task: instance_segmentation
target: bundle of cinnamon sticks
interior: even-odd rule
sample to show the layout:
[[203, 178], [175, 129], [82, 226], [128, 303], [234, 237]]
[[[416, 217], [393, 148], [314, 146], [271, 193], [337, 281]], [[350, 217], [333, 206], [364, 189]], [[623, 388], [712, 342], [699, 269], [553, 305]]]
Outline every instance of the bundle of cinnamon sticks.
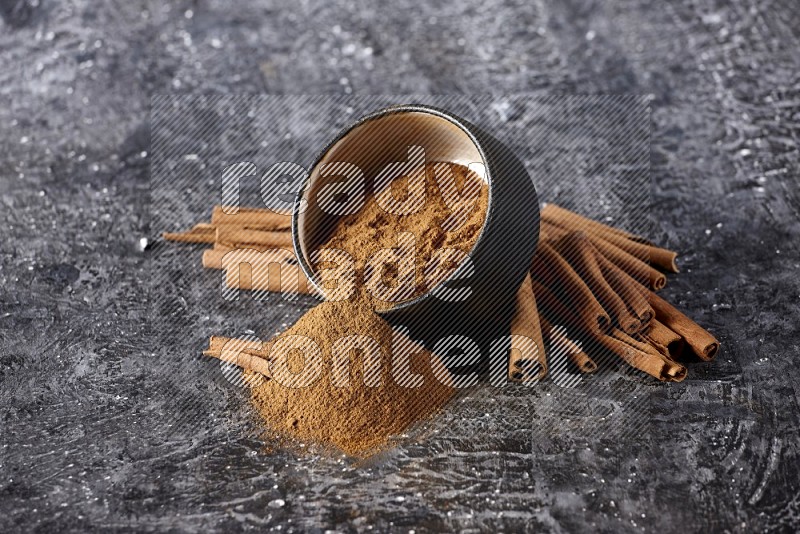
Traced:
[[[641, 237], [587, 218], [553, 204], [547, 204], [541, 212], [540, 242], [528, 276], [517, 294], [517, 308], [510, 330], [522, 339], [545, 339], [551, 351], [563, 351], [582, 373], [597, 370], [596, 362], [580, 347], [591, 347], [601, 353], [614, 355], [629, 365], [662, 381], [682, 381], [686, 376], [685, 362], [692, 357], [710, 361], [716, 354], [720, 344], [712, 335], [656, 294], [667, 283], [664, 272], [677, 273], [676, 252], [658, 247]], [[512, 380], [525, 381], [541, 378], [547, 370], [547, 359], [543, 343], [539, 342], [534, 363], [529, 352], [513, 345], [509, 360], [509, 376]]]
[[290, 231], [291, 221], [290, 216], [259, 208], [237, 208], [217, 205], [213, 207], [210, 222], [197, 224], [188, 231], [176, 233], [163, 232], [164, 239], [177, 242], [213, 244], [212, 248], [203, 251], [202, 264], [204, 268], [225, 270], [226, 287], [234, 289], [277, 292], [288, 289], [287, 279], [297, 283], [291, 285], [291, 290], [304, 294], [311, 293], [307, 280], [295, 259]]
[[[641, 237], [587, 218], [553, 204], [548, 204], [542, 209], [539, 245], [530, 270], [516, 296], [516, 311], [510, 327], [513, 338], [508, 365], [508, 376], [513, 382], [543, 379], [548, 370], [547, 352], [565, 355], [581, 373], [591, 373], [597, 369], [597, 355], [611, 354], [632, 367], [663, 381], [682, 381], [686, 376], [685, 362], [692, 357], [710, 361], [716, 354], [720, 344], [714, 337], [655, 293], [666, 285], [665, 272], [677, 273], [676, 253], [659, 247]], [[263, 209], [214, 206], [210, 222], [198, 224], [186, 232], [162, 234], [169, 241], [212, 244], [213, 248], [203, 251], [202, 267], [226, 270], [226, 287], [248, 290], [277, 292], [286, 289], [285, 279], [296, 279], [295, 291], [310, 294], [310, 286], [293, 256], [289, 216]], [[208, 355], [220, 358], [221, 351], [209, 349]]]

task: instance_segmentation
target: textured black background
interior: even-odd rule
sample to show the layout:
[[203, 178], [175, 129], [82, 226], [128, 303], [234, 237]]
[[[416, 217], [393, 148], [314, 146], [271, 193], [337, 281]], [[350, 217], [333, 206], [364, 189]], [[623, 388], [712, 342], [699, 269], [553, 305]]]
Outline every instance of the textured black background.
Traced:
[[[0, 220], [3, 232], [0, 265], [0, 529], [271, 529], [521, 529], [563, 531], [796, 531], [800, 526], [800, 420], [797, 365], [800, 286], [800, 192], [797, 144], [800, 125], [799, 10], [795, 2], [524, 2], [482, 1], [412, 3], [378, 7], [337, 0], [323, 3], [230, 2], [36, 2], [0, 2]], [[636, 438], [586, 437], [587, 417], [576, 398], [555, 387], [463, 399], [435, 424], [446, 434], [408, 444], [362, 468], [341, 460], [266, 450], [253, 435], [242, 394], [196, 355], [200, 342], [179, 332], [172, 346], [152, 335], [151, 323], [160, 319], [147, 303], [148, 255], [141, 240], [152, 242], [160, 229], [148, 227], [149, 101], [153, 93], [194, 92], [510, 93], [520, 91], [652, 93], [653, 238], [682, 253], [683, 274], [672, 278], [664, 293], [715, 333], [724, 344], [717, 362], [693, 366], [686, 382], [666, 387], [623, 376], [615, 392], [639, 398], [652, 417]], [[207, 321], [209, 331], [278, 329], [303, 313], [300, 305], [254, 308], [248, 324], [230, 322], [234, 310], [215, 309], [206, 317], [180, 298], [168, 312]], [[200, 269], [175, 272], [176, 283], [194, 284]], [[183, 371], [171, 375], [170, 357]]]

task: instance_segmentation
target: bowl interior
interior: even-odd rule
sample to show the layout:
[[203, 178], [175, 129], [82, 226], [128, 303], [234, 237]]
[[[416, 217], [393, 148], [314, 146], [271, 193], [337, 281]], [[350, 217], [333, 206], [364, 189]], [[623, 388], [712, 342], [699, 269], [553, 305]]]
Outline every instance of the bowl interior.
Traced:
[[[388, 111], [384, 114], [372, 117], [356, 125], [331, 145], [312, 169], [303, 193], [307, 208], [296, 216], [296, 244], [299, 249], [300, 260], [312, 281], [317, 285], [310, 256], [328, 237], [342, 213], [334, 213], [340, 209], [351, 211], [358, 208], [359, 200], [373, 193], [373, 179], [389, 164], [409, 161], [409, 148], [413, 146], [422, 147], [425, 152], [425, 162], [449, 162], [467, 166], [486, 182], [485, 163], [480, 150], [471, 137], [462, 127], [443, 116], [423, 111]], [[325, 200], [320, 200], [320, 193], [328, 187], [337, 189], [336, 202], [332, 204], [330, 195], [325, 193]], [[362, 179], [355, 177], [360, 170]], [[349, 184], [340, 187], [332, 184]]]

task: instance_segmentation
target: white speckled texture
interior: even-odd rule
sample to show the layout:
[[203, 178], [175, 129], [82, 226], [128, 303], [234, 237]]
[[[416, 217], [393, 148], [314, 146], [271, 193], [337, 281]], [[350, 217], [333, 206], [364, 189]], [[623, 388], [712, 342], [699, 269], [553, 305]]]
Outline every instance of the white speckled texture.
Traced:
[[[795, 531], [800, 529], [800, 419], [797, 364], [800, 315], [800, 207], [797, 148], [800, 113], [797, 49], [800, 11], [794, 2], [657, 2], [523, 1], [401, 2], [378, 8], [340, 0], [285, 7], [279, 2], [148, 2], [54, 2], [11, 0], [0, 4], [0, 217], [4, 235], [0, 247], [0, 531], [172, 530], [393, 531], [471, 530], [588, 531]], [[502, 93], [537, 91], [653, 93], [652, 148], [654, 239], [682, 252], [682, 274], [672, 278], [664, 294], [715, 333], [724, 344], [717, 362], [693, 365], [689, 379], [678, 386], [647, 385], [642, 401], [653, 416], [636, 440], [586, 439], [581, 399], [557, 388], [466, 397], [436, 423], [462, 439], [429, 440], [439, 448], [406, 445], [362, 468], [334, 459], [266, 451], [253, 434], [242, 394], [219, 374], [192, 381], [191, 369], [208, 369], [194, 337], [174, 336], [170, 344], [152, 331], [154, 316], [146, 297], [150, 248], [142, 251], [141, 238], [154, 242], [160, 228], [149, 228], [149, 95], [170, 92]], [[204, 316], [185, 297], [160, 312], [184, 315], [218, 333], [230, 324], [265, 335], [300, 316], [302, 304], [265, 307], [263, 317], [220, 308]], [[152, 363], [154, 354], [179, 360], [185, 372], [174, 377]], [[197, 417], [174, 421], [176, 401], [208, 407]], [[638, 381], [623, 376], [612, 396], [642, 388]], [[174, 272], [177, 285], [207, 275], [198, 270]], [[624, 416], [611, 397], [603, 410]]]

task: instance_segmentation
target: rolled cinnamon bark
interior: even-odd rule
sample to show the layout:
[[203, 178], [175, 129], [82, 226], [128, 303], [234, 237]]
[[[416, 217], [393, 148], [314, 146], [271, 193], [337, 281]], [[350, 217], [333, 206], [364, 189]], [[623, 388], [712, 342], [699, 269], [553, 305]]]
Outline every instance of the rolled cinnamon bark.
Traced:
[[639, 332], [650, 324], [654, 317], [655, 313], [645, 297], [646, 289], [629, 275], [607, 259], [595, 248], [597, 262], [605, 279], [633, 312], [640, 322]]
[[[666, 284], [665, 275], [639, 259], [616, 246], [604, 240], [592, 240], [595, 246], [601, 254], [628, 274], [640, 284], [655, 290], [661, 290]], [[541, 224], [542, 235], [556, 239], [560, 239], [568, 234], [568, 230], [554, 225], [543, 220]]]
[[540, 222], [540, 241], [551, 242], [555, 242], [565, 237], [569, 233], [564, 229], [551, 224], [546, 221], [542, 220]]
[[251, 208], [240, 208], [240, 213], [235, 215], [224, 214], [220, 206], [215, 206], [211, 223], [198, 223], [188, 231], [182, 232], [165, 232], [161, 235], [166, 240], [191, 243], [214, 243], [220, 240], [222, 234], [222, 241], [232, 245], [241, 244], [249, 245], [260, 244], [270, 246], [291, 246], [291, 234], [287, 231], [290, 227], [290, 221], [288, 217], [263, 210], [255, 210]]
[[680, 336], [695, 355], [704, 360], [708, 361], [714, 358], [719, 348], [719, 342], [716, 338], [662, 298], [651, 291], [648, 295], [648, 301], [655, 311], [657, 320]]
[[268, 357], [270, 350], [270, 344], [244, 339], [228, 338], [220, 336], [212, 336], [209, 341], [209, 348], [205, 350], [203, 354], [238, 366], [246, 370], [256, 372], [266, 377], [271, 377]]
[[551, 325], [557, 323], [569, 326], [574, 334], [581, 336], [592, 341], [594, 335], [599, 335], [586, 327], [585, 322], [572, 307], [566, 306], [549, 288], [532, 278], [532, 285], [539, 309], [540, 313], [540, 320], [548, 321]]
[[[226, 255], [222, 265], [225, 270], [225, 282], [227, 287], [248, 290], [279, 292], [285, 291], [306, 294], [311, 293], [307, 278], [297, 265], [293, 265], [280, 260], [278, 252], [275, 256], [263, 257], [259, 251], [247, 249], [233, 251], [233, 255]], [[297, 280], [296, 287], [293, 283]]]
[[551, 220], [569, 220], [575, 224], [579, 224], [586, 228], [613, 233], [628, 239], [643, 242], [649, 242], [637, 235], [615, 227], [610, 226], [595, 220], [583, 216], [552, 203], [547, 203], [542, 209], [540, 213], [542, 219]]
[[184, 232], [163, 232], [162, 235], [163, 238], [170, 241], [192, 243], [214, 243], [216, 239], [216, 227], [205, 223], [196, 224], [192, 229]]
[[567, 338], [563, 338], [562, 342], [569, 347], [573, 347], [572, 350], [567, 350], [567, 356], [570, 360], [578, 369], [581, 373], [590, 374], [596, 372], [598, 367], [593, 359], [576, 345], [575, 342]]
[[577, 329], [584, 329], [585, 325], [583, 319], [572, 309], [566, 307], [550, 289], [532, 277], [531, 282], [539, 311], [553, 319], [563, 322]]
[[[539, 315], [532, 287], [530, 275], [528, 274], [516, 294], [516, 307], [510, 327], [511, 336], [522, 336], [512, 339], [511, 349], [509, 357], [509, 379], [523, 381], [531, 379], [540, 379], [546, 376], [548, 368]], [[538, 373], [534, 376], [530, 376], [531, 371], [538, 365]]]
[[617, 323], [622, 330], [628, 333], [633, 333], [641, 330], [641, 321], [632, 314], [625, 302], [620, 296], [609, 284], [602, 273], [596, 257], [599, 254], [593, 246], [584, 232], [576, 231], [568, 234], [560, 240], [556, 248], [561, 255], [569, 261], [587, 284], [606, 310], [610, 311], [611, 315], [615, 317]]
[[[223, 259], [225, 255], [233, 250], [238, 250], [226, 245], [218, 244], [212, 249], [203, 250], [202, 262], [203, 268], [216, 269], [223, 269]], [[292, 262], [295, 258], [293, 250], [272, 248], [267, 249], [256, 247], [251, 248], [262, 251], [266, 250], [270, 250], [274, 252], [283, 251], [286, 255], [279, 256], [275, 256], [276, 260]]]
[[631, 337], [616, 329], [611, 335], [594, 335], [594, 339], [610, 351], [622, 359], [629, 365], [646, 373], [662, 381], [668, 381], [681, 382], [686, 376], [686, 368], [680, 364], [670, 361], [658, 353], [652, 354], [619, 339], [620, 337], [627, 338]]
[[598, 333], [607, 331], [611, 325], [611, 320], [609, 316], [595, 297], [591, 290], [565, 259], [552, 247], [547, 243], [542, 242], [539, 246], [533, 261], [531, 272], [535, 279], [551, 288], [559, 285], [568, 304], [582, 320], [584, 327]]
[[679, 272], [676, 262], [677, 253], [654, 245], [637, 236], [592, 220], [557, 206], [550, 204], [542, 210], [542, 218], [552, 224], [571, 231], [580, 230], [586, 231], [593, 241], [604, 240], [616, 246], [643, 261], [660, 267], [670, 272]]
[[[561, 305], [552, 293], [545, 287], [533, 281], [534, 289], [540, 304], [540, 309], [554, 318], [558, 318], [578, 328], [578, 332], [588, 341], [595, 343], [622, 359], [628, 364], [662, 381], [682, 381], [686, 375], [686, 368], [662, 356], [651, 347], [641, 346], [639, 342], [618, 329], [613, 329], [610, 335], [603, 333], [597, 333], [579, 326], [579, 320]], [[632, 346], [621, 339], [631, 340], [637, 347]]]
[[657, 348], [640, 338], [629, 335], [618, 329], [613, 329], [610, 335], [624, 342], [641, 351], [654, 356], [661, 357], [663, 355]]
[[602, 239], [622, 249], [643, 261], [672, 273], [678, 273], [679, 269], [676, 262], [677, 257], [677, 253], [673, 251], [652, 245], [648, 245], [640, 242], [634, 241], [614, 234], [606, 233], [597, 235], [598, 239]]
[[647, 286], [656, 291], [662, 289], [666, 284], [666, 279], [665, 275], [627, 252], [604, 240], [593, 240], [593, 243], [601, 254], [640, 283]]
[[[237, 213], [233, 214], [224, 213], [224, 207], [220, 205], [215, 205], [212, 210], [211, 223], [217, 225], [228, 224], [248, 227], [249, 228], [267, 230], [287, 230], [291, 228], [291, 216], [278, 213], [265, 209], [257, 208], [239, 207]], [[231, 212], [234, 208], [228, 208]]]
[[647, 330], [643, 334], [644, 338], [661, 352], [675, 361], [681, 356], [684, 345], [684, 340], [680, 335], [670, 329], [662, 323], [654, 319]]
[[282, 231], [270, 231], [256, 230], [230, 225], [221, 225], [217, 227], [215, 242], [239, 248], [251, 245], [274, 248], [293, 248], [291, 233]]
[[540, 319], [544, 336], [549, 344], [552, 351], [563, 351], [571, 362], [583, 373], [594, 373], [597, 369], [597, 365], [583, 350], [576, 342], [567, 337], [565, 327], [554, 327], [543, 315]]
[[559, 335], [557, 330], [552, 324], [551, 320], [560, 321], [570, 325], [581, 332], [585, 329], [582, 319], [576, 314], [561, 303], [555, 295], [547, 288], [532, 278], [532, 285], [535, 296], [539, 304], [540, 318], [544, 335], [549, 340], [551, 350], [555, 350], [556, 345], [562, 347], [567, 353], [568, 358], [583, 372], [594, 372], [597, 368], [596, 363], [572, 340], [564, 334]]
[[[244, 290], [277, 292], [295, 292], [295, 289], [291, 287], [282, 287], [281, 278], [274, 276], [265, 277], [252, 274], [252, 267], [248, 269], [244, 265], [243, 267], [237, 270], [230, 269], [226, 270], [226, 285], [230, 288], [236, 288]], [[291, 273], [297, 272], [298, 282], [296, 292], [300, 294], [310, 294], [312, 293], [308, 285], [307, 279], [297, 266], [291, 265], [286, 265], [281, 267], [282, 276], [286, 276], [287, 271]]]

